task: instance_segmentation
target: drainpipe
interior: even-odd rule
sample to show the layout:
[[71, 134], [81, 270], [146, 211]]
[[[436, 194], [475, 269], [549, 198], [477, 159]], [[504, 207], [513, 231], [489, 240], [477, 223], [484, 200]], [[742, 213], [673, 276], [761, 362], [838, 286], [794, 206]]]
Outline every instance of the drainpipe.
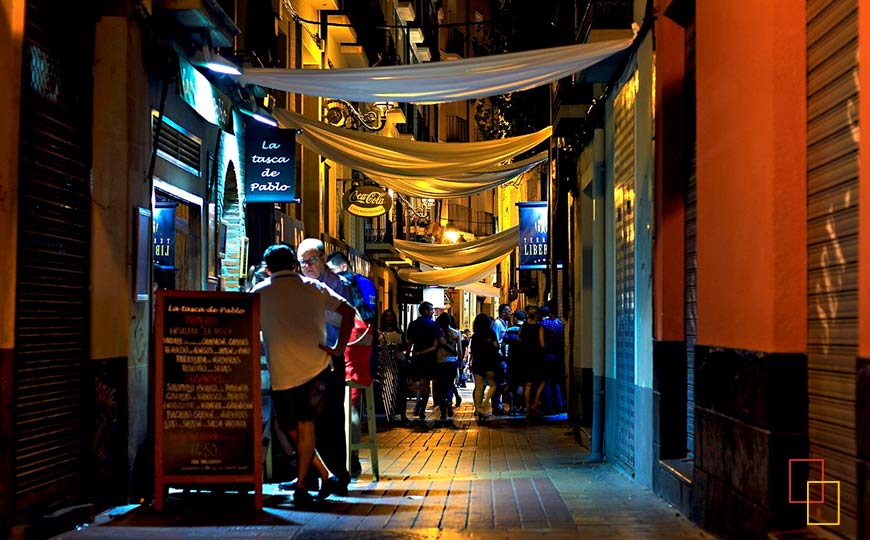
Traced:
[[592, 426], [591, 447], [588, 459], [593, 462], [603, 460], [605, 393], [605, 360], [604, 347], [605, 333], [604, 322], [606, 310], [605, 301], [605, 235], [604, 220], [605, 150], [605, 137], [603, 129], [595, 129], [593, 143], [593, 167], [592, 190], [593, 207], [592, 234], [593, 266], [592, 271], [593, 319], [592, 330], [593, 382], [592, 397], [593, 401], [592, 412]]

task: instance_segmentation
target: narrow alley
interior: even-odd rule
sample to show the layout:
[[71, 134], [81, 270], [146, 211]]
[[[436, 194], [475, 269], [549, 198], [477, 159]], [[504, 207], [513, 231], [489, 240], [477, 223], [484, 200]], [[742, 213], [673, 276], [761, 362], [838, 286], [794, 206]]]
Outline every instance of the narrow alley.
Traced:
[[453, 539], [517, 540], [524, 539], [561, 540], [666, 540], [712, 539], [660, 498], [606, 463], [584, 464], [585, 452], [577, 443], [563, 416], [546, 417], [542, 422], [531, 424], [523, 417], [499, 417], [479, 424], [472, 419], [471, 392], [463, 392], [464, 401], [451, 424], [440, 423], [430, 409], [426, 421], [386, 428], [379, 433], [381, 480], [373, 483], [367, 452], [363, 450], [363, 475], [352, 485], [349, 497], [331, 498], [306, 511], [295, 510], [287, 492], [278, 491], [275, 484], [263, 486], [266, 496], [264, 511], [254, 513], [250, 499], [202, 494], [171, 497], [161, 515], [146, 507], [119, 507], [101, 514], [94, 524], [57, 536], [57, 540], [218, 538], [299, 539]]

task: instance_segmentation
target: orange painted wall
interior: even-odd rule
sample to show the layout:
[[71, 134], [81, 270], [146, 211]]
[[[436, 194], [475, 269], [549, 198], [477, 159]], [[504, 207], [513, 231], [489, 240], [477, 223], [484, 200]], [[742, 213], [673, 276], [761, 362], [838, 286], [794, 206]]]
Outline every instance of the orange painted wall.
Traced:
[[0, 135], [0, 232], [0, 254], [0, 274], [4, 283], [0, 290], [0, 349], [12, 349], [14, 345], [15, 297], [18, 210], [18, 172], [19, 129], [22, 59], [22, 47], [24, 27], [25, 0], [0, 0], [0, 62], [4, 75], [0, 83]]
[[[859, 356], [870, 359], [870, 146], [863, 144], [868, 139], [864, 136], [859, 144], [859, 274], [859, 310], [858, 314], [859, 342]], [[870, 58], [870, 0], [862, 0], [859, 4], [859, 58]], [[859, 103], [859, 126], [870, 126], [870, 98], [865, 92], [861, 92]], [[870, 89], [870, 68], [865, 64], [859, 62], [859, 89]]]
[[684, 136], [685, 118], [683, 112], [685, 37], [684, 29], [667, 17], [657, 17], [655, 24], [656, 46], [656, 88], [655, 205], [654, 280], [654, 337], [659, 340], [683, 341], [684, 337], [684, 240], [685, 234], [684, 221], [685, 150]]
[[806, 346], [806, 66], [805, 10], [795, 8], [792, 0], [721, 0], [697, 3], [698, 253], [698, 344], [774, 352], [803, 352]]

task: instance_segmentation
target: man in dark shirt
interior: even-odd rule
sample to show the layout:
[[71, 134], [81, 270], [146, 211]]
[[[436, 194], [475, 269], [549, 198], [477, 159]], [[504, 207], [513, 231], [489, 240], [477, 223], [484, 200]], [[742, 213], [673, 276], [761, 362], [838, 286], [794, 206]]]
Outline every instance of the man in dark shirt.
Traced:
[[506, 378], [507, 382], [502, 397], [503, 404], [510, 404], [508, 414], [513, 415], [521, 414], [520, 405], [523, 398], [522, 393], [518, 390], [523, 387], [525, 380], [524, 364], [521, 352], [521, 343], [518, 338], [522, 325], [527, 317], [523, 310], [518, 310], [513, 313], [514, 324], [508, 327], [503, 337], [502, 344], [502, 354], [506, 364]]
[[556, 412], [564, 411], [564, 397], [561, 393], [565, 383], [564, 366], [565, 324], [558, 316], [554, 304], [552, 308], [543, 305], [539, 311], [542, 326], [544, 330], [545, 340], [545, 353], [544, 364], [551, 393], [552, 409]]
[[440, 334], [440, 330], [432, 318], [433, 306], [430, 302], [423, 301], [418, 307], [419, 317], [410, 323], [406, 332], [409, 356], [410, 357], [409, 378], [418, 381], [419, 387], [417, 404], [415, 408], [415, 415], [424, 420], [426, 406], [430, 393], [430, 382], [433, 378], [436, 361], [436, 351]]

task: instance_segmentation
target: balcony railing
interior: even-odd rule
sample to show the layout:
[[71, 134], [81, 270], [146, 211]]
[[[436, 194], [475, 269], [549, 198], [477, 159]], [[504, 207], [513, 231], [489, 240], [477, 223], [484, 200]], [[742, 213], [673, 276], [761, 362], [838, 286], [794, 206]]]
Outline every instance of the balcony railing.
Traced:
[[366, 244], [375, 244], [392, 243], [393, 239], [392, 230], [387, 228], [366, 228], [364, 231], [364, 240]]
[[454, 203], [448, 203], [448, 224], [453, 226], [462, 231], [466, 231], [476, 236], [486, 236], [493, 235], [495, 230], [495, 221], [493, 213], [482, 211], [473, 211], [466, 206]]
[[633, 19], [634, 0], [589, 0], [578, 29], [577, 41], [581, 43], [587, 42], [589, 35], [593, 29], [630, 29]]
[[465, 33], [454, 27], [448, 28], [447, 41], [445, 48], [445, 53], [452, 55], [456, 55], [460, 57], [465, 57]]

